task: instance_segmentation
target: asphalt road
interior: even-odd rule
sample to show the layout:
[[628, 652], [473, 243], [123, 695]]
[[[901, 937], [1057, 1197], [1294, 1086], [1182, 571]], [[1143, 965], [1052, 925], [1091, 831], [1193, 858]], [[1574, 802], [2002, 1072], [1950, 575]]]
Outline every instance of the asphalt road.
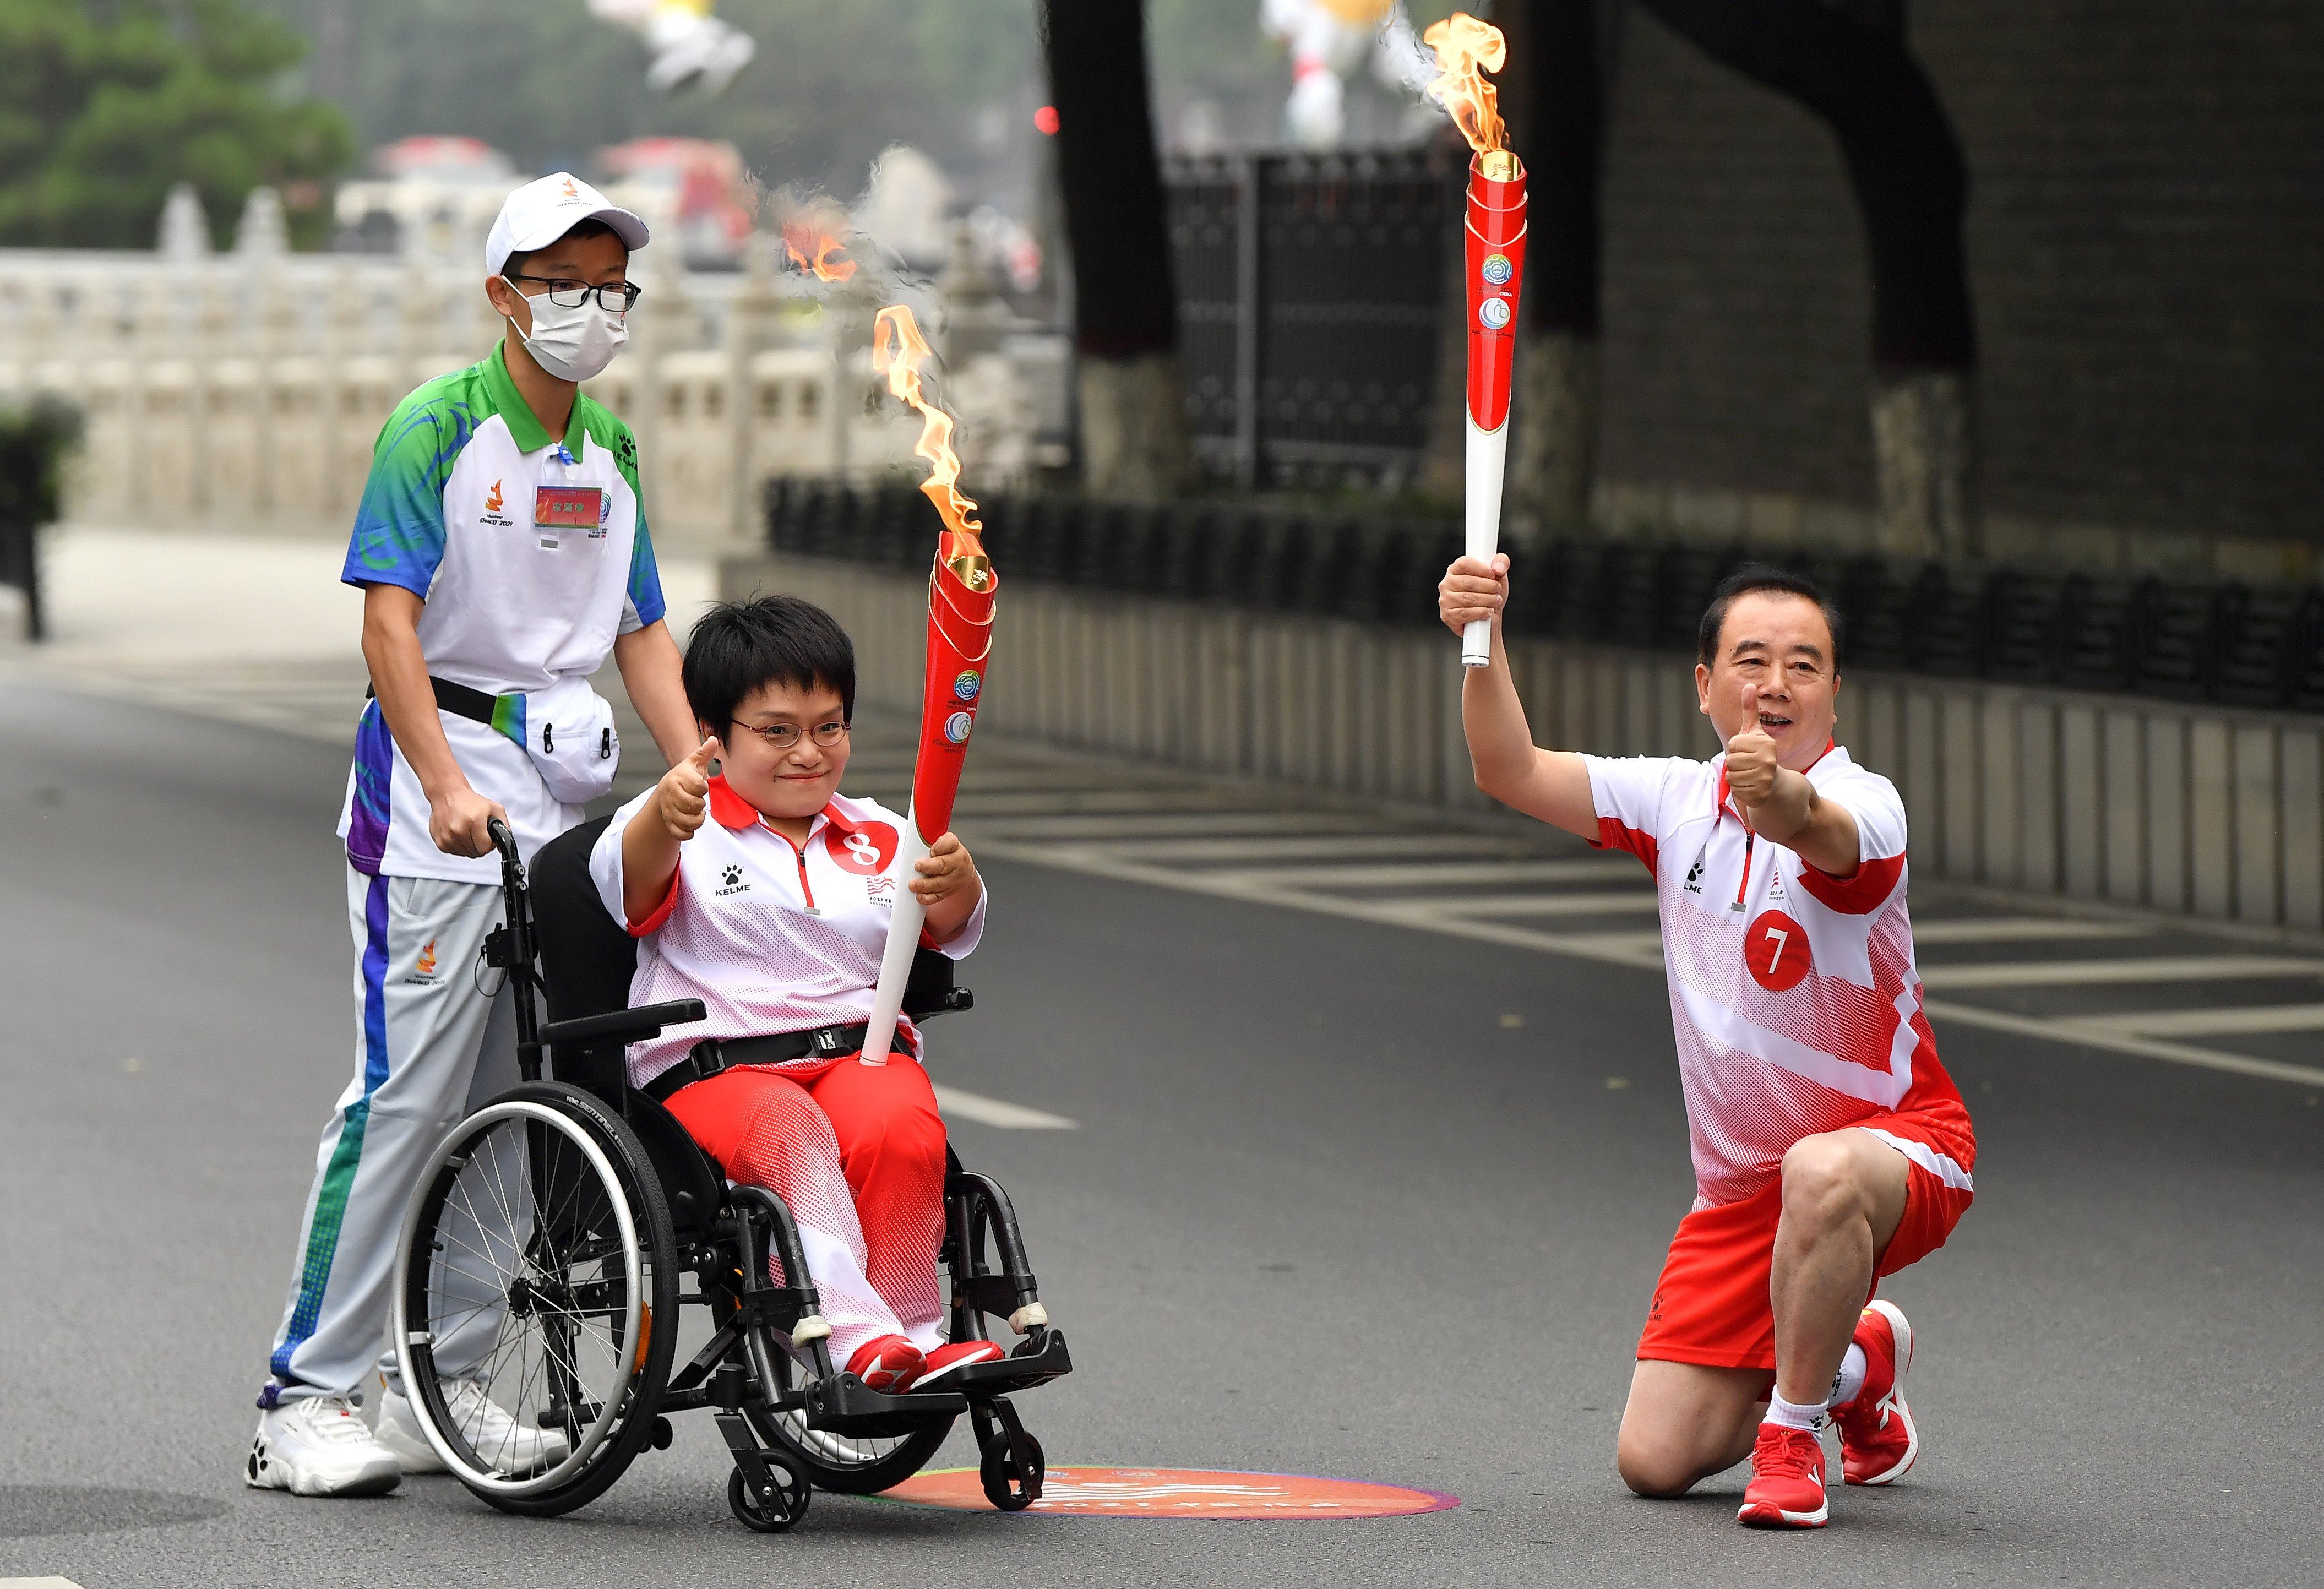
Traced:
[[[374, 1501], [320, 1502], [245, 1490], [238, 1474], [318, 1131], [349, 1065], [348, 952], [332, 818], [346, 762], [325, 744], [24, 687], [0, 702], [0, 1573], [111, 1584], [2284, 1584], [2315, 1581], [2324, 1435], [2324, 1111], [2313, 1088], [1937, 1024], [1980, 1129], [1979, 1198], [1949, 1248], [1892, 1283], [1923, 1341], [1912, 1383], [1926, 1451], [1895, 1490], [1839, 1492], [1822, 1535], [1755, 1535], [1732, 1521], [1741, 1469], [1676, 1503], [1634, 1500], [1613, 1475], [1610, 1452], [1637, 1331], [1664, 1244], [1692, 1194], [1664, 987], [1651, 972], [995, 859], [993, 929], [968, 969], [979, 1010], [936, 1030], [939, 1079], [1078, 1121], [1071, 1132], [954, 1125], [962, 1155], [1010, 1187], [1079, 1372], [1021, 1400], [1052, 1461], [1287, 1471], [1410, 1483], [1458, 1494], [1458, 1509], [1400, 1520], [1241, 1523], [952, 1514], [825, 1495], [791, 1536], [747, 1535], [725, 1513], [724, 1452], [698, 1417], [592, 1508], [553, 1523], [499, 1517], [441, 1478]], [[942, 1460], [973, 1461], [964, 1432]]]

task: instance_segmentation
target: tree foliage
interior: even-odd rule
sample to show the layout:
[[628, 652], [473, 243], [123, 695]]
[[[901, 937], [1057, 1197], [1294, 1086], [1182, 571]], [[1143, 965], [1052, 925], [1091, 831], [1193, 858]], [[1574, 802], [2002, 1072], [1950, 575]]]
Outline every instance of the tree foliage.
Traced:
[[0, 0], [0, 238], [14, 245], [151, 246], [166, 193], [179, 180], [192, 182], [220, 234], [228, 231], [251, 188], [265, 182], [282, 188], [297, 231], [319, 231], [322, 180], [344, 167], [352, 152], [352, 133], [336, 108], [290, 97], [280, 85], [306, 51], [295, 31], [235, 0]]

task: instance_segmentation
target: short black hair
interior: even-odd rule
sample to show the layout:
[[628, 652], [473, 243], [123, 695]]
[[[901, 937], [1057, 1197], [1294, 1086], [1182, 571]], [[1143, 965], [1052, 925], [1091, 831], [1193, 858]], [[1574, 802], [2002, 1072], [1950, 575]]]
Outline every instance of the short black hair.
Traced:
[[1698, 630], [1698, 661], [1706, 668], [1715, 665], [1724, 620], [1734, 601], [1742, 595], [1764, 592], [1796, 596], [1816, 604], [1824, 617], [1833, 642], [1832, 668], [1837, 669], [1842, 646], [1843, 624], [1840, 614], [1811, 579], [1766, 564], [1751, 563], [1737, 568], [1716, 586]]
[[584, 218], [557, 238], [537, 249], [512, 252], [503, 263], [502, 275], [513, 282], [534, 255], [568, 239], [576, 238], [586, 239], [600, 236], [620, 236], [613, 227], [603, 220], [592, 217]]
[[742, 700], [771, 683], [806, 689], [823, 684], [841, 695], [845, 719], [852, 722], [856, 688], [855, 657], [847, 633], [826, 611], [798, 596], [779, 595], [713, 606], [694, 624], [683, 661], [682, 679], [688, 704], [697, 718], [722, 737]]

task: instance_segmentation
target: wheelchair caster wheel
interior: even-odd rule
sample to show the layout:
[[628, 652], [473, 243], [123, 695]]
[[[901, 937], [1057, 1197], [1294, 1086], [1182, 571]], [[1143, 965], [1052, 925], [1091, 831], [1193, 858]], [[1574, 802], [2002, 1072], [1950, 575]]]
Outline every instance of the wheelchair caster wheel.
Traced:
[[787, 1532], [807, 1515], [813, 1488], [805, 1476], [789, 1469], [779, 1461], [770, 1461], [767, 1466], [776, 1483], [771, 1497], [761, 1497], [746, 1481], [739, 1466], [731, 1474], [728, 1487], [729, 1509], [746, 1528], [760, 1533]]
[[1021, 1466], [1005, 1438], [985, 1453], [979, 1466], [982, 1487], [991, 1503], [1001, 1511], [1019, 1511], [1030, 1506], [1042, 1493], [1046, 1472], [1045, 1456], [1038, 1439], [1028, 1432], [1019, 1436], [1028, 1461]]

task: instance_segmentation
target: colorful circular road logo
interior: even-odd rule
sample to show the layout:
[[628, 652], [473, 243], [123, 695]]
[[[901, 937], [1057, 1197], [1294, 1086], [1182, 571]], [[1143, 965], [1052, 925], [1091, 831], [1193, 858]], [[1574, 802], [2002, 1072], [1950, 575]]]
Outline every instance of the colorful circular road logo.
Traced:
[[[1406, 1516], [1457, 1507], [1457, 1497], [1428, 1490], [1323, 1477], [1226, 1471], [1075, 1466], [1048, 1469], [1042, 1498], [1027, 1510], [1035, 1513], [1184, 1519], [1298, 1520]], [[994, 1510], [983, 1493], [974, 1467], [926, 1471], [884, 1492], [881, 1498], [945, 1510], [987, 1511]]]
[[953, 690], [956, 699], [964, 703], [973, 701], [981, 690], [981, 676], [973, 670], [964, 670], [957, 675], [953, 685]]
[[1497, 253], [1488, 256], [1482, 264], [1480, 274], [1489, 284], [1497, 287], [1506, 284], [1514, 273], [1511, 263], [1506, 255]]

